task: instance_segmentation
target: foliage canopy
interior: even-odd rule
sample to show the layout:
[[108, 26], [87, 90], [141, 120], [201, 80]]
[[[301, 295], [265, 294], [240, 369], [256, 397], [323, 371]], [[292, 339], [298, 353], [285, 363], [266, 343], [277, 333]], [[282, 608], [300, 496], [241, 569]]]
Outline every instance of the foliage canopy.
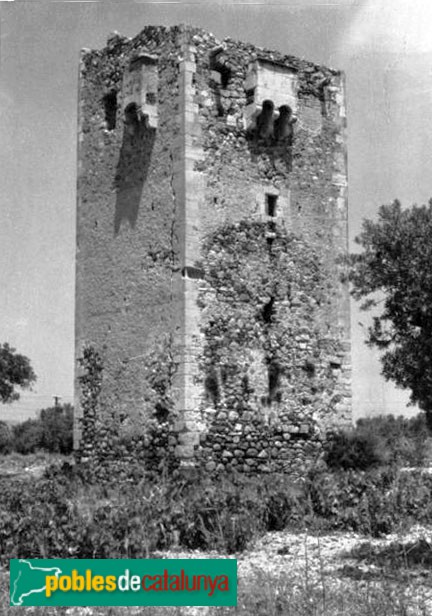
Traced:
[[20, 397], [15, 388], [18, 387], [25, 388], [29, 388], [32, 383], [36, 381], [36, 376], [31, 366], [30, 361], [27, 357], [16, 352], [14, 348], [10, 347], [8, 343], [4, 343], [0, 345], [0, 401], [4, 403], [15, 401]]
[[411, 403], [416, 403], [427, 413], [428, 425], [432, 425], [432, 208], [432, 200], [426, 205], [403, 209], [399, 201], [395, 201], [390, 205], [384, 205], [379, 209], [377, 221], [366, 220], [356, 242], [362, 246], [363, 253], [351, 255], [351, 270], [350, 277], [353, 284], [352, 294], [356, 299], [365, 300], [361, 306], [363, 310], [374, 309], [373, 321], [368, 331], [367, 343], [383, 351], [381, 358], [385, 378], [393, 381], [399, 386], [411, 391]]

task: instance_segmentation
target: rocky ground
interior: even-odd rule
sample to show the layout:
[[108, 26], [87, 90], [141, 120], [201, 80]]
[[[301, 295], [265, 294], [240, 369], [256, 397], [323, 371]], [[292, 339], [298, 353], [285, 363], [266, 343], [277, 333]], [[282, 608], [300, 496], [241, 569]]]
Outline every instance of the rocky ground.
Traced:
[[[258, 540], [243, 554], [238, 556], [239, 594], [241, 598], [253, 579], [271, 595], [266, 597], [273, 606], [281, 605], [281, 609], [274, 611], [281, 614], [343, 614], [349, 616], [357, 613], [351, 603], [357, 595], [359, 602], [367, 597], [380, 596], [387, 608], [385, 612], [368, 611], [364, 614], [401, 614], [405, 616], [432, 615], [432, 529], [418, 526], [403, 535], [392, 534], [381, 538], [370, 539], [354, 533], [338, 533], [315, 535], [306, 532], [296, 533], [285, 531], [268, 533]], [[211, 614], [209, 608], [190, 608], [184, 614]], [[289, 597], [291, 606], [298, 604], [298, 610], [283, 611], [283, 597]], [[190, 557], [196, 554], [176, 553], [160, 554], [160, 557]], [[303, 599], [310, 593], [311, 611], [306, 611]], [[333, 597], [339, 597], [339, 612], [330, 606]], [[344, 597], [347, 601], [346, 610], [342, 605]], [[329, 610], [325, 609], [326, 597]]]
[[[152, 614], [160, 616], [212, 616], [216, 614], [238, 614], [260, 616], [282, 615], [289, 616], [432, 616], [432, 528], [417, 527], [402, 536], [390, 535], [376, 540], [352, 533], [338, 533], [315, 535], [306, 532], [296, 533], [285, 531], [269, 533], [260, 538], [242, 554], [229, 556], [238, 560], [239, 603], [237, 608], [184, 607], [180, 608], [20, 608], [26, 612], [36, 614], [65, 614], [69, 616], [115, 616], [121, 614]], [[153, 555], [158, 558], [224, 558], [221, 554], [174, 550]], [[8, 577], [5, 571], [0, 577], [0, 616], [11, 615], [14, 608], [8, 608]]]
[[[234, 613], [247, 616], [432, 616], [432, 527], [415, 526], [408, 532], [375, 538], [348, 532], [314, 534], [306, 531], [302, 532], [283, 531], [267, 533], [253, 542], [244, 553], [229, 556], [238, 560], [238, 608], [183, 607], [179, 608], [83, 608], [20, 608], [24, 611], [40, 616], [45, 614], [75, 616], [107, 616], [152, 614], [156, 616], [211, 616]], [[14, 455], [0, 465], [0, 477], [34, 477], [42, 473], [47, 462], [42, 454], [29, 457]], [[9, 607], [9, 582], [8, 573], [5, 567], [0, 573], [0, 616], [16, 615], [16, 608]], [[224, 558], [223, 553], [173, 550], [152, 555], [157, 558]]]

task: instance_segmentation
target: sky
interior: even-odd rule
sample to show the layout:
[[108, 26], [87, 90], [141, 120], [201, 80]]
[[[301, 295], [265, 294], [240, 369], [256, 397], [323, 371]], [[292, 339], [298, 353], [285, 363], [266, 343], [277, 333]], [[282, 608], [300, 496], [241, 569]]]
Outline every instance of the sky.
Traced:
[[[21, 401], [0, 407], [0, 419], [20, 420], [53, 403], [53, 395], [59, 395], [64, 403], [73, 400], [74, 312], [77, 85], [79, 49], [104, 47], [108, 34], [115, 30], [132, 38], [146, 25], [188, 23], [203, 27], [221, 38], [230, 36], [346, 71], [347, 91], [348, 153], [350, 246], [360, 230], [362, 219], [374, 217], [379, 206], [399, 198], [405, 206], [426, 202], [432, 195], [432, 4], [427, 0], [338, 0], [315, 2], [307, 0], [249, 3], [233, 1], [191, 2], [33, 2], [0, 2], [0, 342], [8, 342], [30, 358], [38, 378], [32, 392], [22, 394]], [[354, 416], [386, 412], [405, 413], [409, 395], [382, 380], [378, 355], [364, 345], [364, 328], [368, 317], [352, 304], [352, 323]]]

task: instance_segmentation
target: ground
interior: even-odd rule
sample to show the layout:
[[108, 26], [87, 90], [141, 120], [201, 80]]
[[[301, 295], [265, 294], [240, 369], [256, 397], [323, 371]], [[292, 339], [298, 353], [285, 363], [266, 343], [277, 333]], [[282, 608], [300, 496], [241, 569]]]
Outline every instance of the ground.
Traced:
[[46, 468], [52, 464], [59, 464], [66, 461], [71, 461], [71, 457], [58, 454], [39, 452], [34, 454], [26, 455], [15, 453], [7, 455], [0, 455], [0, 479], [5, 478], [37, 478], [41, 476]]
[[[27, 613], [36, 615], [97, 616], [143, 615], [166, 616], [210, 616], [228, 614], [247, 616], [432, 616], [432, 527], [413, 526], [410, 531], [400, 535], [388, 535], [378, 538], [347, 532], [330, 532], [312, 533], [305, 528], [302, 532], [283, 531], [267, 533], [253, 541], [243, 553], [229, 556], [238, 560], [238, 608], [173, 607], [85, 608], [72, 607], [52, 608], [20, 608]], [[44, 454], [25, 456], [13, 454], [0, 459], [0, 477], [17, 478], [39, 476], [54, 457]], [[0, 616], [12, 616], [17, 608], [9, 607], [9, 573], [6, 567], [0, 570]], [[154, 558], [224, 558], [224, 553], [172, 550], [153, 554]], [[66, 459], [60, 456], [59, 461]]]
[[[239, 591], [239, 603], [237, 608], [132, 608], [30, 608], [22, 608], [26, 613], [40, 616], [46, 614], [74, 616], [116, 616], [122, 614], [153, 614], [157, 616], [209, 616], [215, 614], [237, 614], [261, 616], [281, 615], [286, 616], [363, 616], [375, 614], [379, 616], [427, 616], [432, 614], [432, 528], [415, 527], [403, 536], [389, 535], [380, 539], [372, 539], [352, 533], [338, 533], [313, 535], [306, 532], [297, 534], [286, 531], [268, 533], [255, 542], [245, 553], [238, 555]], [[15, 614], [14, 608], [9, 607], [9, 577], [5, 570], [0, 575], [0, 616]], [[173, 551], [154, 555], [161, 558], [186, 558], [223, 557], [223, 554]]]

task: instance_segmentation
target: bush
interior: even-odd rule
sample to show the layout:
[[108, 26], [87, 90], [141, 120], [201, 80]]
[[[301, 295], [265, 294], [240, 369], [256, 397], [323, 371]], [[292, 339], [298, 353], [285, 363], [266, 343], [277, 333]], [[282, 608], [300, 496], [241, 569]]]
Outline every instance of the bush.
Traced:
[[432, 524], [432, 476], [421, 472], [402, 472], [393, 467], [375, 469], [367, 472], [355, 471], [319, 472], [308, 478], [308, 495], [314, 515], [329, 529], [351, 530], [377, 536], [399, 530], [403, 527], [409, 527], [412, 523]]
[[61, 468], [51, 469], [44, 478], [30, 481], [18, 480], [0, 480], [0, 554], [3, 559], [20, 557], [71, 558], [148, 558], [156, 551], [174, 546], [231, 553], [243, 551], [248, 543], [265, 531], [285, 528], [317, 530], [350, 530], [376, 536], [398, 530], [413, 523], [432, 524], [432, 476], [415, 473], [404, 473], [388, 468], [365, 472], [359, 471], [317, 472], [310, 474], [301, 489], [286, 477], [247, 477], [232, 475], [212, 480], [208, 477], [195, 477], [188, 480], [177, 477], [148, 476], [136, 484], [89, 484], [82, 481], [76, 467], [65, 465]]
[[71, 454], [73, 447], [73, 408], [70, 404], [66, 404], [58, 407], [53, 407], [41, 410], [40, 415], [37, 419], [29, 419], [13, 426], [10, 445], [8, 451], [2, 451], [1, 446], [1, 431], [0, 434], [0, 453], [8, 453], [13, 450], [23, 454], [30, 454], [40, 450], [44, 450], [51, 453]]
[[428, 454], [431, 448], [431, 440], [426, 420], [426, 414], [422, 412], [413, 417], [407, 418], [402, 416], [396, 417], [392, 415], [382, 415], [370, 418], [363, 418], [358, 420], [357, 425], [357, 430], [362, 433], [375, 434], [387, 451], [387, 456], [390, 463], [394, 463], [406, 466], [420, 466], [428, 462]]
[[55, 453], [68, 454], [72, 452], [73, 446], [73, 407], [69, 403], [62, 406], [48, 408], [41, 411], [40, 416], [40, 421], [42, 425], [42, 432], [41, 447], [47, 451]]
[[359, 419], [355, 428], [349, 431], [341, 431], [330, 435], [325, 448], [325, 460], [329, 468], [336, 470], [366, 470], [389, 464], [394, 464], [400, 466], [420, 466], [429, 463], [428, 458], [432, 448], [432, 440], [429, 435], [425, 413], [420, 413], [412, 418], [406, 418], [401, 416], [396, 418], [392, 415], [383, 415]]
[[354, 430], [350, 431], [342, 431], [331, 435], [325, 447], [325, 460], [329, 468], [333, 469], [352, 470], [367, 470], [378, 466], [383, 465], [387, 462], [387, 450], [383, 445], [382, 439], [369, 431]]
[[13, 447], [16, 452], [23, 454], [30, 454], [41, 448], [43, 431], [42, 425], [39, 419], [30, 419], [13, 426]]

